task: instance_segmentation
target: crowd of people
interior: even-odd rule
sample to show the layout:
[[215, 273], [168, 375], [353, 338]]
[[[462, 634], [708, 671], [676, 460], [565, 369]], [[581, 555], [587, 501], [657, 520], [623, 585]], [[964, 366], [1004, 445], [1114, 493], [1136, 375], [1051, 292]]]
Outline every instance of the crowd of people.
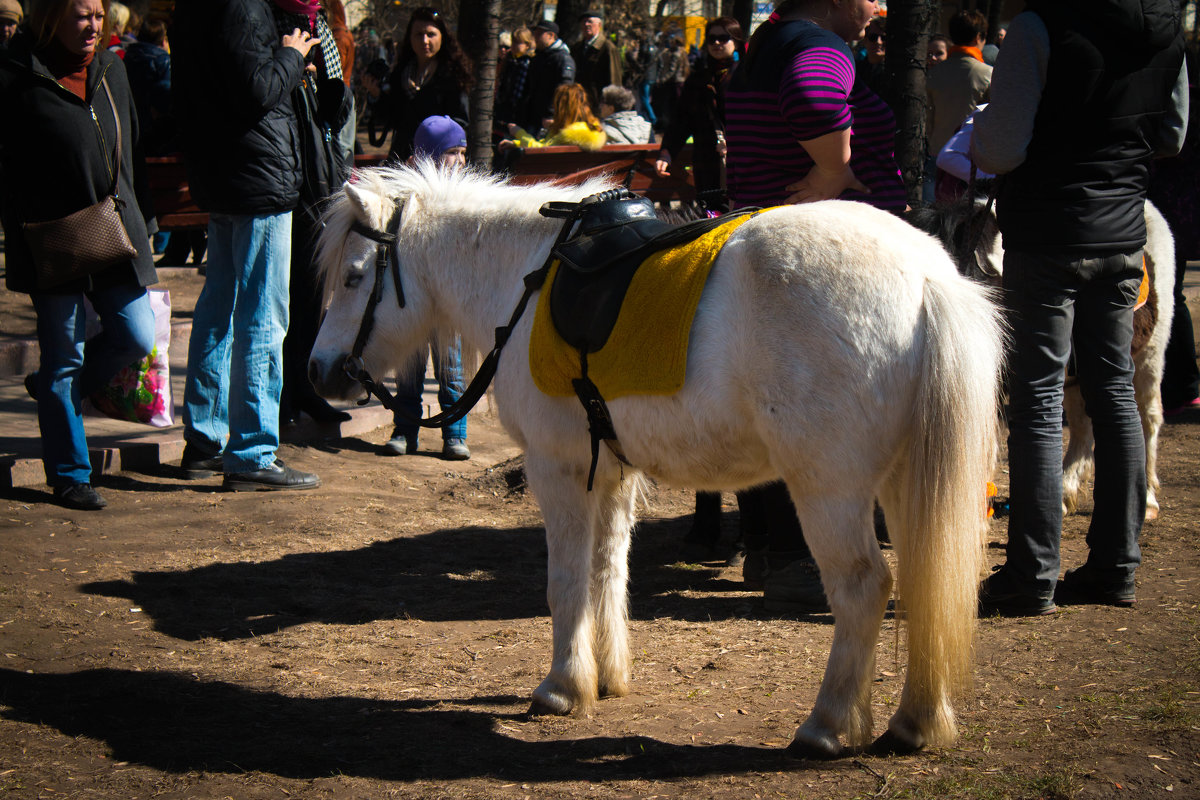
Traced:
[[[195, 306], [185, 389], [183, 475], [197, 479], [218, 475], [234, 491], [314, 488], [321, 479], [278, 460], [279, 430], [304, 414], [324, 423], [348, 418], [313, 392], [305, 367], [321, 318], [322, 289], [313, 262], [322, 205], [350, 177], [360, 124], [393, 164], [431, 158], [451, 169], [465, 164], [473, 66], [441, 12], [428, 6], [413, 9], [398, 40], [349, 29], [341, 0], [177, 0], [171, 18], [132, 19], [128, 8], [108, 0], [0, 0], [0, 155], [7, 286], [33, 297], [43, 361], [25, 383], [37, 402], [47, 480], [60, 504], [95, 510], [106, 504], [92, 486], [80, 400], [153, 345], [153, 321], [145, 289], [156, 281], [154, 254], [166, 265], [206, 257], [205, 286]], [[928, 43], [926, 200], [958, 197], [974, 177], [1000, 175], [996, 205], [1005, 243], [1004, 298], [1014, 331], [1008, 378], [1012, 489], [1008, 560], [981, 588], [981, 606], [991, 613], [1049, 614], [1057, 602], [1133, 603], [1146, 473], [1128, 352], [1145, 230], [1141, 214], [1155, 157], [1193, 158], [1196, 131], [1187, 132], [1189, 84], [1177, 4], [1167, 0], [1100, 0], [1081, 11], [1072, 4], [1034, 3], [989, 41], [986, 17], [961, 11]], [[568, 44], [558, 21], [540, 18], [503, 35], [495, 96], [494, 163], [481, 166], [502, 169], [528, 148], [567, 144], [593, 150], [616, 143], [661, 145], [654, 167], [662, 176], [688, 169], [704, 213], [842, 198], [902, 214], [909, 200], [894, 154], [896, 118], [886, 99], [887, 21], [872, 0], [783, 0], [751, 36], [730, 16], [707, 20], [700, 41], [686, 48], [680, 32], [614, 37], [599, 9], [575, 19], [582, 34]], [[740, 492], [746, 578], [777, 608], [820, 612], [829, 608], [785, 486], [778, 484]], [[1059, 579], [1062, 380], [1071, 352], [1096, 430], [1096, 501], [1087, 562]], [[108, 198], [135, 252], [49, 280], [32, 226], [59, 222]], [[158, 237], [140, 159], [179, 150], [184, 156], [192, 195], [211, 218], [205, 235]], [[1163, 391], [1175, 408], [1194, 405], [1200, 390], [1189, 326], [1182, 330]], [[464, 391], [460, 342], [430, 342], [440, 404], [447, 409]], [[688, 546], [711, 549], [719, 535], [717, 496], [701, 494]], [[419, 413], [426, 365], [425, 355], [396, 381], [398, 404]], [[409, 455], [417, 448], [417, 430], [398, 415], [384, 454]], [[465, 419], [442, 432], [444, 458], [469, 459]], [[101, 317], [102, 334], [85, 337], [85, 299]], [[1195, 236], [1179, 238], [1181, 263], [1197, 256]], [[1196, 230], [1193, 180], [1190, 205], [1176, 213]], [[693, 144], [690, 164], [679, 163], [686, 143]]]

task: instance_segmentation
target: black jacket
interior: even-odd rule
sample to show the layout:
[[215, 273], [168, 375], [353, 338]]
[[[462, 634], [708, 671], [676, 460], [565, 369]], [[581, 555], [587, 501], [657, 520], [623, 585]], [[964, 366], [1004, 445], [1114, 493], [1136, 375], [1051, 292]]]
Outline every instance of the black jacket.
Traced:
[[293, 210], [298, 204], [301, 179], [300, 141], [291, 93], [299, 86], [305, 63], [298, 50], [282, 47], [268, 0], [178, 0], [170, 39], [172, 46], [172, 104], [178, 124], [187, 167], [191, 193], [200, 207], [210, 212], [244, 215], [270, 214]]
[[[352, 95], [342, 79], [330, 77], [319, 46], [309, 53], [316, 67], [315, 73], [305, 72], [300, 85], [291, 94], [297, 119], [303, 180], [300, 189], [300, 207], [314, 219], [319, 213], [320, 206], [348, 180], [352, 166], [351, 159], [341, 146], [340, 133], [350, 119], [352, 108]], [[315, 36], [319, 35], [308, 16], [286, 13], [276, 8], [277, 30], [299, 29]]]
[[576, 65], [575, 82], [584, 86], [594, 107], [598, 106], [603, 89], [610, 85], [622, 85], [623, 77], [623, 68], [621, 55], [616, 46], [605, 34], [601, 34], [594, 43], [584, 40], [577, 43], [569, 49]]
[[1049, 34], [1050, 50], [1044, 87], [1025, 161], [1002, 179], [998, 190], [997, 211], [1006, 249], [1090, 253], [1132, 252], [1145, 245], [1144, 205], [1149, 179], [1149, 163], [1159, 146], [1160, 133], [1182, 65], [1183, 43], [1176, 4], [1169, 0], [1107, 0], [1095, 2], [1034, 2], [1028, 7], [1042, 18]]
[[675, 105], [662, 140], [662, 146], [673, 158], [677, 157], [690, 136], [693, 140], [693, 162], [694, 180], [698, 193], [720, 189], [720, 158], [717, 151], [718, 131], [723, 134], [725, 129], [725, 97], [735, 66], [723, 68], [705, 54], [701, 66], [690, 73], [683, 85], [679, 100]]
[[[31, 294], [37, 287], [33, 258], [24, 237], [22, 223], [58, 219], [89, 206], [109, 195], [113, 188], [111, 167], [116, 150], [116, 129], [107, 96], [100, 84], [105, 77], [113, 96], [122, 129], [122, 147], [118, 194], [125, 201], [120, 214], [130, 239], [138, 251], [138, 257], [91, 276], [92, 286], [104, 287], [126, 283], [147, 286], [157, 281], [149, 244], [146, 220], [136, 201], [133, 178], [143, 165], [133, 155], [140, 130], [124, 66], [116, 54], [99, 49], [87, 70], [86, 102], [57, 83], [31, 48], [30, 37], [20, 33], [0, 55], [0, 165], [3, 218], [5, 234], [6, 284], [10, 290]], [[64, 293], [87, 289], [87, 280], [59, 288]]]
[[412, 154], [413, 138], [422, 121], [431, 116], [448, 116], [464, 128], [468, 127], [468, 98], [466, 88], [457, 81], [449, 64], [440, 59], [434, 74], [424, 86], [410, 98], [403, 88], [403, 67], [398, 64], [389, 77], [388, 88], [376, 103], [373, 114], [383, 119], [392, 135], [388, 161], [406, 161]]
[[527, 91], [524, 105], [517, 116], [516, 123], [535, 136], [542, 127], [542, 119], [553, 116], [553, 95], [559, 85], [575, 83], [576, 64], [566, 45], [559, 40], [555, 40], [555, 45], [550, 48], [537, 51], [530, 65], [527, 81]]

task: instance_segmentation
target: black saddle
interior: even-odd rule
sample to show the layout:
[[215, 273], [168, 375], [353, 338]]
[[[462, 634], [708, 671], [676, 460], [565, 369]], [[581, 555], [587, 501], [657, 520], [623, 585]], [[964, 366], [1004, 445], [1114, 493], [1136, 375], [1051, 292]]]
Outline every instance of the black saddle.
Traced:
[[[568, 220], [544, 267], [534, 274], [541, 281], [554, 258], [561, 262], [552, 286], [548, 289], [551, 319], [559, 335], [580, 354], [581, 377], [571, 381], [587, 415], [591, 442], [591, 460], [586, 489], [592, 491], [600, 444], [603, 440], [622, 464], [630, 464], [620, 445], [604, 399], [588, 375], [587, 355], [601, 349], [609, 338], [632, 279], [643, 262], [655, 252], [692, 241], [735, 215], [706, 219], [675, 226], [657, 219], [652, 202], [622, 188], [590, 196], [577, 203], [550, 202], [542, 207], [541, 214]], [[563, 239], [576, 219], [579, 223], [572, 237]], [[754, 208], [735, 213], [750, 213]]]
[[690, 242], [730, 219], [733, 215], [703, 219], [677, 226], [658, 220], [651, 200], [629, 193], [587, 204], [582, 210], [579, 227], [572, 238], [556, 246], [551, 253], [561, 262], [549, 295], [551, 317], [559, 335], [574, 348], [587, 353], [594, 353], [603, 347], [612, 331], [631, 281], [643, 262], [658, 251]]

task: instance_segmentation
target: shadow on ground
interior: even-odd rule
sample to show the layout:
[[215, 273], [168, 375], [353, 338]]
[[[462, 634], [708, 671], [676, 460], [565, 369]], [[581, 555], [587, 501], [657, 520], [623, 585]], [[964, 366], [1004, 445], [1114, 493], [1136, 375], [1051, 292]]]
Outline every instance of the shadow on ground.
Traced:
[[[361, 624], [380, 619], [414, 619], [444, 621], [530, 618], [549, 615], [546, 603], [546, 547], [541, 527], [500, 528], [466, 527], [379, 542], [354, 550], [297, 553], [266, 561], [219, 563], [178, 571], [135, 572], [131, 580], [88, 583], [80, 588], [86, 593], [125, 598], [145, 611], [157, 631], [189, 642], [208, 637], [231, 640], [263, 635], [306, 623]], [[720, 567], [674, 564], [673, 550], [684, 521], [662, 520], [643, 523], [637, 530], [631, 561], [631, 616], [636, 619], [672, 618], [697, 621], [757, 616], [761, 605], [759, 596], [742, 592], [740, 584], [720, 578]], [[693, 593], [719, 593], [699, 597]]]
[[[721, 774], [818, 768], [833, 770], [854, 769], [848, 762], [820, 765], [792, 760], [779, 749], [731, 745], [685, 746], [636, 735], [567, 740], [523, 741], [503, 734], [500, 723], [521, 724], [524, 702], [515, 697], [476, 697], [454, 702], [469, 708], [448, 708], [444, 701], [383, 701], [351, 697], [295, 698], [171, 672], [142, 672], [102, 669], [72, 673], [36, 675], [0, 669], [0, 696], [8, 719], [51, 726], [68, 736], [98, 739], [111, 748], [113, 759], [178, 773], [200, 770], [241, 774], [253, 770], [301, 780], [337, 774], [388, 780], [449, 780], [484, 776], [510, 780], [544, 782], [577, 780], [666, 779]], [[512, 713], [478, 710], [471, 706], [512, 706]]]

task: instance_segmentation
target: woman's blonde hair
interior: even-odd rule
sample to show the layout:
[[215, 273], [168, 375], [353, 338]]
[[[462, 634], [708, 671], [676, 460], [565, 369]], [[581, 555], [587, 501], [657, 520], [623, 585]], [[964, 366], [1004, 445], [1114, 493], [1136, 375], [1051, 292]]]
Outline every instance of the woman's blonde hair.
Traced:
[[532, 50], [535, 46], [535, 42], [532, 34], [529, 28], [525, 27], [520, 27], [512, 32], [512, 44], [514, 45], [518, 42], [523, 42]]
[[580, 84], [563, 84], [556, 89], [554, 95], [554, 115], [552, 124], [548, 127], [547, 136], [552, 137], [569, 125], [583, 121], [592, 131], [600, 131], [604, 128], [591, 110], [586, 91]]
[[[57, 29], [67, 15], [73, 0], [35, 0], [28, 13], [28, 25], [35, 42], [35, 48], [41, 48], [48, 44], [53, 39]], [[110, 8], [110, 0], [100, 0], [105, 15], [106, 27]], [[98, 49], [102, 49], [108, 43], [102, 40], [98, 45]]]
[[106, 16], [106, 33], [110, 35], [114, 33], [118, 35], [125, 33], [128, 28], [130, 20], [130, 9], [122, 3], [116, 0], [112, 0]]

